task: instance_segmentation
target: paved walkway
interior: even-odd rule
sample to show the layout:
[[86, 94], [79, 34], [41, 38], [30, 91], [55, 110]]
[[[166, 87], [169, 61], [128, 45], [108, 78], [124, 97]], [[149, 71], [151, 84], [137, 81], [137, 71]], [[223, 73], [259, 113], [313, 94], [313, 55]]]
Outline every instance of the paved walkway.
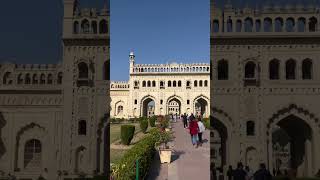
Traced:
[[191, 142], [191, 138], [189, 133], [189, 129], [184, 129], [181, 120], [176, 123], [171, 123], [173, 130], [175, 138], [171, 145], [172, 145], [174, 151], [172, 157], [172, 162], [169, 164], [160, 164], [159, 154], [157, 154], [150, 169], [148, 180], [209, 180], [210, 178], [210, 134], [208, 129], [203, 135], [204, 142], [202, 146], [197, 148], [193, 147]]
[[197, 148], [193, 147], [188, 129], [184, 129], [181, 120], [176, 123], [172, 123], [175, 138], [173, 146], [174, 151], [171, 164], [168, 165], [168, 180], [209, 180], [210, 178], [210, 134], [208, 129], [203, 135], [204, 142], [202, 146]]

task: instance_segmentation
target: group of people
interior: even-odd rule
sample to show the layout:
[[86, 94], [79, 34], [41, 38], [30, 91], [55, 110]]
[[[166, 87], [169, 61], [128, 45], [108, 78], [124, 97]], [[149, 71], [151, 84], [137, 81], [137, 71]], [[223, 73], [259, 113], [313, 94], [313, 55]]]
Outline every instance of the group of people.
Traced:
[[202, 121], [202, 119], [200, 115], [199, 115], [196, 117], [195, 117], [192, 112], [190, 116], [185, 113], [182, 116], [181, 114], [181, 118], [183, 121], [183, 125], [185, 129], [189, 129], [189, 132], [191, 137], [191, 141], [194, 147], [198, 148], [198, 146], [202, 146], [203, 142], [203, 140], [202, 136], [205, 130], [205, 127]]
[[[272, 180], [272, 176], [269, 170], [266, 169], [266, 165], [263, 163], [260, 164], [259, 168], [256, 172], [252, 172], [252, 170], [247, 166], [244, 167], [242, 163], [240, 162], [239, 162], [236, 169], [233, 169], [232, 166], [229, 166], [229, 167], [226, 174], [228, 178], [228, 180]], [[220, 179], [221, 176], [218, 176], [217, 171], [218, 170], [215, 166], [213, 162], [211, 168], [211, 179], [216, 180]]]

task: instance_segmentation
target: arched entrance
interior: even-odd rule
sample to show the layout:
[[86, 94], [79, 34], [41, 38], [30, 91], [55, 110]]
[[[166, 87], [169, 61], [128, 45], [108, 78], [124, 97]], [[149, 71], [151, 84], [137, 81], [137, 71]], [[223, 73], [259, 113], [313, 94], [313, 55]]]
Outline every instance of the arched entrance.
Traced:
[[216, 118], [211, 116], [210, 119], [212, 126], [213, 130], [211, 130], [210, 135], [211, 152], [210, 153], [211, 157], [211, 161], [213, 161], [214, 162], [216, 167], [220, 167], [223, 168], [226, 164], [227, 166], [227, 143], [228, 135], [227, 128], [221, 121]]
[[141, 115], [145, 117], [150, 117], [154, 115], [155, 115], [155, 102], [153, 98], [150, 97], [146, 97], [148, 98], [143, 99], [141, 103]]
[[204, 98], [202, 97], [198, 97], [200, 98], [196, 98], [194, 102], [194, 111], [195, 115], [201, 115], [203, 117], [207, 117], [210, 115], [208, 114], [209, 110], [208, 101]]
[[313, 158], [312, 149], [312, 129], [306, 121], [297, 116], [293, 115], [289, 115], [278, 122], [276, 124], [272, 129], [272, 164], [274, 168], [278, 171], [282, 172], [282, 175], [285, 171], [292, 172], [296, 177], [308, 176], [312, 165], [312, 156]]
[[173, 115], [175, 114], [180, 115], [181, 113], [181, 104], [180, 100], [177, 99], [177, 98], [173, 98], [169, 100], [167, 106], [167, 114], [169, 115]]

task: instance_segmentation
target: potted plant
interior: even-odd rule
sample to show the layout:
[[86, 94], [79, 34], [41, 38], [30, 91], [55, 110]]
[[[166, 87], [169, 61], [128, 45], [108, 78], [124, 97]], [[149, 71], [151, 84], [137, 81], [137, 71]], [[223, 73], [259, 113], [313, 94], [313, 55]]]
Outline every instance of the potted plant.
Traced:
[[159, 142], [156, 142], [156, 148], [159, 152], [160, 159], [161, 163], [171, 163], [171, 160], [172, 150], [169, 146], [168, 143], [172, 138], [172, 136], [170, 132], [168, 132], [160, 131], [160, 137]]

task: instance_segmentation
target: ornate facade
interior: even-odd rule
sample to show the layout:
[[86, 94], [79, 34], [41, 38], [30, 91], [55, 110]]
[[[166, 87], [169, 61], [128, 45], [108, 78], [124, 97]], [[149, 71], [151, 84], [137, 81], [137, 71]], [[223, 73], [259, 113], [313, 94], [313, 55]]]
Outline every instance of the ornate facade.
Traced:
[[221, 148], [220, 158], [211, 160], [225, 169], [229, 165], [235, 166], [240, 161], [257, 171], [258, 163], [265, 163], [270, 170], [276, 169], [282, 171], [286, 170], [296, 172], [297, 176], [314, 176], [320, 168], [320, 144], [316, 141], [320, 140], [320, 112], [318, 108], [320, 100], [320, 65], [318, 59], [320, 55], [320, 39], [319, 8], [316, 8], [315, 4], [299, 5], [274, 6], [266, 5], [261, 8], [248, 8], [238, 9], [233, 7], [230, 1], [226, 2], [223, 8], [216, 7], [212, 0], [211, 5], [211, 61], [212, 65], [211, 88], [211, 113], [214, 130], [211, 135], [215, 139], [219, 136], [221, 141], [218, 147], [212, 144], [212, 149]]
[[82, 174], [88, 177], [107, 172], [109, 165], [108, 161], [109, 155], [106, 150], [109, 145], [107, 134], [107, 120], [109, 109], [109, 26], [109, 11], [106, 6], [102, 9], [79, 9], [75, 0], [64, 0], [63, 37], [63, 62], [56, 64], [24, 64], [4, 63], [0, 64], [0, 159], [0, 177], [8, 178], [8, 174], [25, 179], [36, 179], [41, 175], [49, 179], [62, 179], [66, 177], [78, 177]]
[[180, 64], [176, 63], [166, 64], [135, 64], [135, 56], [132, 51], [129, 56], [130, 70], [130, 78], [128, 82], [111, 82], [110, 90], [111, 100], [111, 117], [120, 118], [131, 118], [144, 116], [148, 116], [148, 107], [152, 106], [155, 115], [181, 114], [186, 113], [190, 115], [192, 113], [197, 114], [201, 114], [205, 117], [209, 117], [209, 111], [210, 103], [209, 98], [210, 94], [209, 90], [210, 72], [210, 65], [205, 63], [191, 64]]

